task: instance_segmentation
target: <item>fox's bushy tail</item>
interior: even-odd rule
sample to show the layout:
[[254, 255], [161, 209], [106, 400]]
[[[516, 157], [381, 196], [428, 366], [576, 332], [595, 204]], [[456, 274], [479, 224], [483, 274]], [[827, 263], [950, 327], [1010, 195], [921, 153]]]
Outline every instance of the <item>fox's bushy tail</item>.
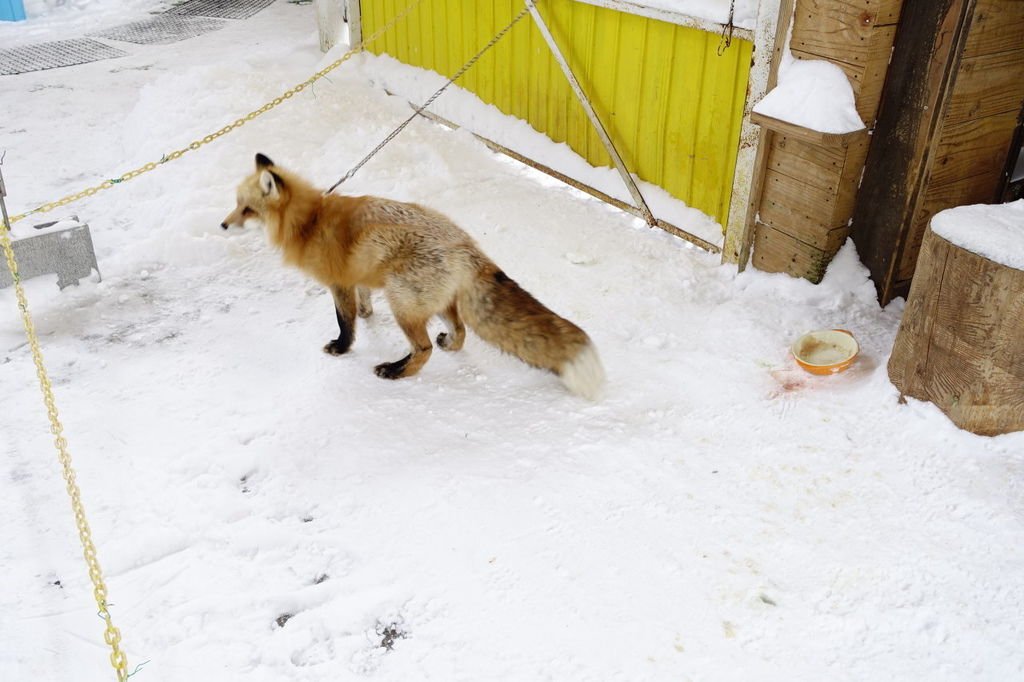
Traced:
[[559, 316], [538, 301], [490, 261], [480, 263], [479, 270], [457, 297], [459, 312], [469, 327], [487, 342], [533, 366], [554, 372], [573, 393], [591, 400], [597, 399], [604, 382], [604, 371], [595, 347], [585, 332], [573, 323]]

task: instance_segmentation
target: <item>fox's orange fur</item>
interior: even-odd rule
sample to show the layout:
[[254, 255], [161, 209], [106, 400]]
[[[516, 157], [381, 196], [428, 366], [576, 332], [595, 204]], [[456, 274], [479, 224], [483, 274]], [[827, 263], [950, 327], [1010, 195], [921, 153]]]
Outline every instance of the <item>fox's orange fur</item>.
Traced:
[[418, 205], [369, 196], [326, 196], [301, 178], [278, 167], [263, 155], [256, 155], [257, 169], [238, 188], [236, 209], [223, 221], [222, 227], [239, 226], [251, 218], [263, 223], [270, 241], [282, 251], [284, 261], [301, 269], [332, 290], [340, 336], [326, 345], [324, 351], [336, 355], [348, 352], [354, 337], [355, 317], [372, 314], [368, 288], [383, 289], [396, 320], [412, 346], [410, 354], [398, 361], [377, 365], [376, 374], [391, 379], [415, 375], [431, 355], [432, 347], [426, 323], [437, 314], [449, 328], [436, 339], [443, 350], [460, 350], [465, 338], [464, 322], [486, 341], [536, 367], [547, 369], [558, 375], [572, 392], [593, 399], [597, 397], [605, 376], [593, 343], [579, 327], [552, 312], [505, 275], [481, 250], [471, 237], [440, 213]]

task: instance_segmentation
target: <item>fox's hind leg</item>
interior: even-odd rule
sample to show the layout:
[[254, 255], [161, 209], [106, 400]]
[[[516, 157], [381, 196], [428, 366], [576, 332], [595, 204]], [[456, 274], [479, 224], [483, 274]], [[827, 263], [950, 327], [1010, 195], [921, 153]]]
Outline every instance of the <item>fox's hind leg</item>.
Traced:
[[331, 355], [340, 355], [346, 353], [350, 348], [354, 339], [355, 331], [355, 323], [357, 308], [356, 292], [354, 288], [333, 286], [331, 291], [335, 306], [336, 319], [339, 327], [339, 334], [337, 338], [329, 342], [323, 347], [323, 351]]
[[397, 310], [393, 310], [398, 324], [410, 342], [412, 349], [410, 353], [398, 361], [380, 364], [375, 367], [375, 373], [380, 377], [388, 379], [397, 379], [412, 376], [419, 372], [431, 355], [432, 347], [426, 325], [429, 316], [425, 317], [416, 316], [412, 318], [404, 316]]
[[364, 318], [370, 317], [373, 313], [373, 307], [371, 297], [371, 293], [369, 288], [360, 286], [356, 288], [357, 298], [358, 303], [357, 308], [358, 316]]
[[453, 299], [452, 303], [449, 306], [441, 315], [449, 331], [440, 333], [437, 337], [436, 342], [443, 350], [450, 351], [459, 351], [463, 346], [465, 338], [465, 328], [459, 315], [457, 301]]

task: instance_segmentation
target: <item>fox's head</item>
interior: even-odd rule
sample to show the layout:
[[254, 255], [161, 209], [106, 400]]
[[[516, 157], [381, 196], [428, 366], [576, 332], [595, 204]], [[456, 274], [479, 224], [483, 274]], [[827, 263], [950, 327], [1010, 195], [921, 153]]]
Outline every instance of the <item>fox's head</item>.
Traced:
[[237, 191], [237, 207], [220, 223], [223, 229], [233, 226], [242, 226], [250, 219], [266, 224], [268, 215], [281, 208], [283, 201], [284, 179], [275, 169], [274, 164], [266, 155], [258, 153], [255, 158], [256, 171], [240, 184]]

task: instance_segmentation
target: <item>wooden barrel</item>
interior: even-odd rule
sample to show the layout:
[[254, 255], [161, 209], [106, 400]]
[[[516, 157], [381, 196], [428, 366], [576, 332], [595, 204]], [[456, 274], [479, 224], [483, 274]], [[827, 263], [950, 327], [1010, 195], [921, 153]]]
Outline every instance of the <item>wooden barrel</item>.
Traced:
[[[978, 434], [990, 436], [1024, 429], [1024, 268], [1013, 267], [982, 256], [935, 233], [935, 221], [926, 232], [904, 314], [888, 366], [889, 376], [902, 394], [933, 402], [958, 426]], [[1020, 234], [1024, 239], [1024, 222]]]

